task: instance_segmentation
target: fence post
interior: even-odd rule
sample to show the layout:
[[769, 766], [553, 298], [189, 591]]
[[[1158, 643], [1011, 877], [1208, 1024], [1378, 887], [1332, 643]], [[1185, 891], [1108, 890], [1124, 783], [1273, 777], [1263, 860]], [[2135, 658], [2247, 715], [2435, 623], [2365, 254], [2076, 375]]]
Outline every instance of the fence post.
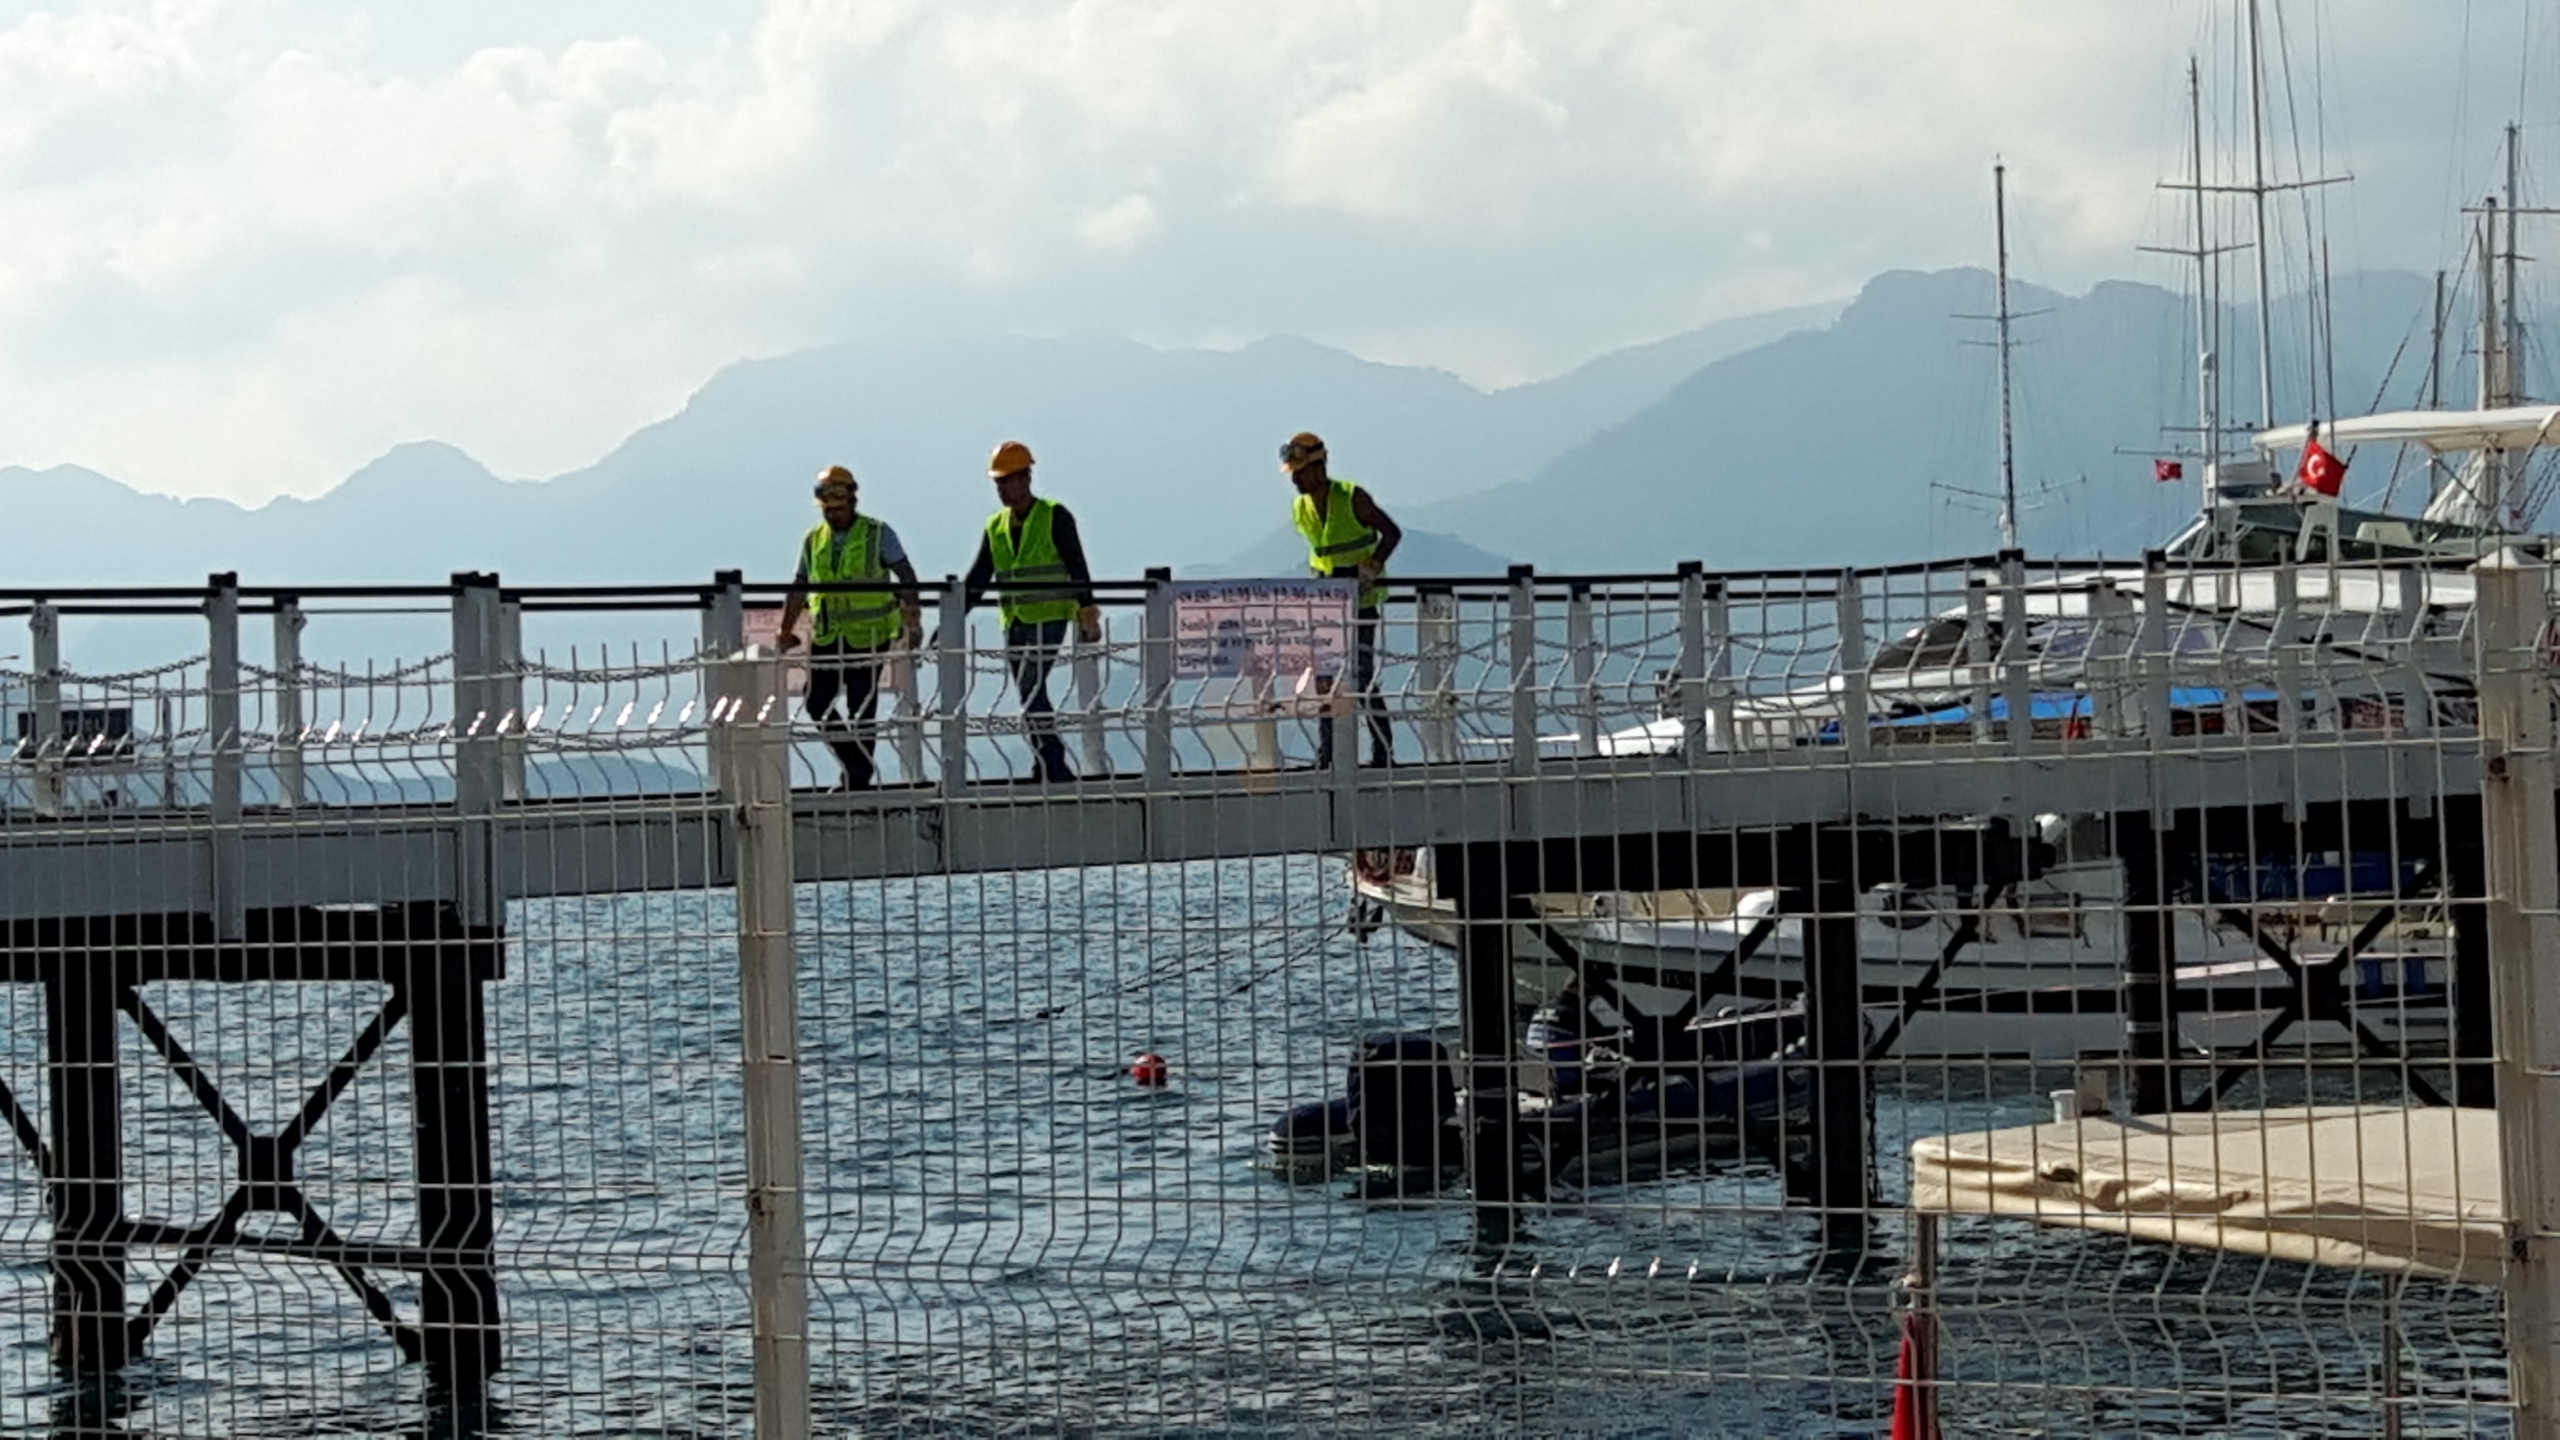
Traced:
[[303, 740], [308, 727], [303, 694], [301, 635], [307, 621], [295, 597], [280, 597], [272, 621], [272, 667], [276, 673], [275, 748], [274, 770], [278, 791], [275, 803], [290, 810], [306, 804], [306, 780]]
[[1171, 569], [1158, 567], [1144, 572], [1148, 584], [1141, 649], [1142, 696], [1145, 724], [1143, 762], [1146, 789], [1152, 793], [1168, 788], [1173, 774], [1172, 691], [1175, 643]]
[[2547, 567], [2508, 549], [2476, 566], [2483, 831], [2488, 873], [2488, 945], [2495, 1053], [2494, 1072], [2508, 1253], [2505, 1280], [2509, 1370], [2518, 1440], [2560, 1438], [2560, 1205], [2560, 1048], [2560, 1006], [2547, 996], [2549, 978], [2560, 970], [2560, 835], [2555, 835], [2552, 675], [2541, 653], [2550, 622]]
[[1525, 776], [1536, 774], [1539, 768], [1535, 587], [1533, 567], [1519, 564], [1510, 568], [1509, 618], [1506, 654], [1510, 671], [1511, 774]]
[[712, 727], [732, 816], [746, 1137], [746, 1190], [757, 1440], [796, 1440], [809, 1434], [808, 1282], [798, 1061], [793, 839], [789, 781], [788, 698], [782, 664], [777, 659], [740, 657], [722, 663], [726, 720]]
[[[59, 611], [48, 601], [35, 602], [29, 618], [32, 679], [31, 705], [33, 713], [29, 742], [34, 765], [32, 807], [36, 815], [50, 817], [60, 814], [64, 763], [62, 735], [62, 682]], [[161, 725], [163, 746], [168, 745], [167, 724]], [[162, 805], [174, 805], [174, 798], [164, 792]]]
[[1450, 764], [1458, 758], [1455, 683], [1455, 661], [1459, 645], [1456, 596], [1445, 589], [1426, 589], [1418, 599], [1418, 682], [1422, 702], [1421, 739], [1426, 764]]
[[1578, 711], [1576, 755], [1591, 758], [1600, 754], [1601, 705], [1597, 676], [1598, 643], [1596, 639], [1591, 588], [1586, 582], [1570, 586], [1567, 616], [1567, 640]]
[[1839, 722], [1844, 750], [1853, 759], [1866, 757], [1871, 747], [1871, 713], [1868, 699], [1867, 646], [1861, 581], [1854, 569], [1842, 569], [1837, 577], [1835, 602], [1839, 676], [1842, 684]]
[[210, 574], [205, 609], [208, 623], [207, 672], [207, 732], [212, 748], [209, 794], [213, 914], [219, 939], [239, 940], [245, 932], [244, 865], [241, 833], [243, 762], [240, 681], [239, 587], [236, 572]]

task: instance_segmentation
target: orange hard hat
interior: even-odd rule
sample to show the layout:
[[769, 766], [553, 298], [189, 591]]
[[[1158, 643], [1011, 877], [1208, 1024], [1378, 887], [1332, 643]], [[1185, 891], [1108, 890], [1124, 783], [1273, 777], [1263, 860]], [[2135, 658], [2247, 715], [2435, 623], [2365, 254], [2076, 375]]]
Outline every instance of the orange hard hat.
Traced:
[[996, 447], [990, 459], [988, 470], [990, 478], [998, 478], [1030, 470], [1035, 462], [1029, 446], [1017, 440], [1009, 440]]
[[1310, 464], [1326, 458], [1326, 448], [1322, 439], [1312, 432], [1299, 432], [1280, 448], [1280, 458], [1288, 470], [1294, 472]]
[[857, 484], [856, 479], [848, 469], [841, 465], [834, 465], [821, 472], [813, 487], [813, 492], [820, 501], [850, 496]]

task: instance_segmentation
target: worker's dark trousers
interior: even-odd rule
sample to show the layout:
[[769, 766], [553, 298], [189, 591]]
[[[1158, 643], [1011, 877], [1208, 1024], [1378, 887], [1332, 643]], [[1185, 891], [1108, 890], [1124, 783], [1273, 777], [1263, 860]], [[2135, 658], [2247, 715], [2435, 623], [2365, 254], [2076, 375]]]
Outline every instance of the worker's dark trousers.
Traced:
[[[840, 640], [813, 644], [805, 704], [807, 714], [828, 735], [828, 744], [843, 765], [845, 789], [870, 789], [875, 783], [874, 741], [880, 669], [886, 657], [886, 646], [853, 646]], [[841, 691], [845, 718], [832, 714]]]
[[[1369, 764], [1382, 767], [1391, 763], [1393, 743], [1386, 700], [1375, 688], [1377, 650], [1382, 624], [1380, 612], [1376, 607], [1363, 607], [1356, 612], [1350, 682], [1358, 704], [1365, 714], [1371, 742]], [[1329, 717], [1318, 726], [1317, 769], [1330, 769], [1334, 759], [1334, 725]]]
[[1035, 757], [1037, 778], [1046, 781], [1064, 782], [1075, 778], [1057, 729], [1055, 713], [1049, 692], [1049, 678], [1065, 640], [1068, 622], [1064, 619], [1044, 622], [1018, 622], [1005, 626], [1008, 665], [1023, 707], [1025, 726]]

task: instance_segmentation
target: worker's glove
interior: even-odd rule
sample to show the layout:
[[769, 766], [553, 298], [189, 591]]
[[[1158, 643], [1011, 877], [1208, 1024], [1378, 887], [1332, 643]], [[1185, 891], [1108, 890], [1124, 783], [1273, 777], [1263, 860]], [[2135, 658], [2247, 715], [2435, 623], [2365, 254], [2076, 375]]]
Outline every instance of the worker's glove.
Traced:
[[1089, 604], [1080, 608], [1076, 617], [1077, 632], [1080, 640], [1088, 645], [1101, 643], [1103, 635], [1101, 616], [1097, 606]]

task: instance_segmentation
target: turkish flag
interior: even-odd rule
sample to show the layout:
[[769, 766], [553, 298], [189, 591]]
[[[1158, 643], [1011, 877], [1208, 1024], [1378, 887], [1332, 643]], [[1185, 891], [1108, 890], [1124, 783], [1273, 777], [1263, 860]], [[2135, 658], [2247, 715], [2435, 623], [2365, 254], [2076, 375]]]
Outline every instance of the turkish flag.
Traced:
[[2334, 498], [2341, 493], [2346, 464], [2321, 445], [2315, 434], [2306, 440], [2297, 471], [2296, 481], [2305, 488], [2321, 495]]
[[2167, 459], [2154, 459], [2155, 482], [2177, 481], [2183, 478], [2183, 466], [2181, 462]]

